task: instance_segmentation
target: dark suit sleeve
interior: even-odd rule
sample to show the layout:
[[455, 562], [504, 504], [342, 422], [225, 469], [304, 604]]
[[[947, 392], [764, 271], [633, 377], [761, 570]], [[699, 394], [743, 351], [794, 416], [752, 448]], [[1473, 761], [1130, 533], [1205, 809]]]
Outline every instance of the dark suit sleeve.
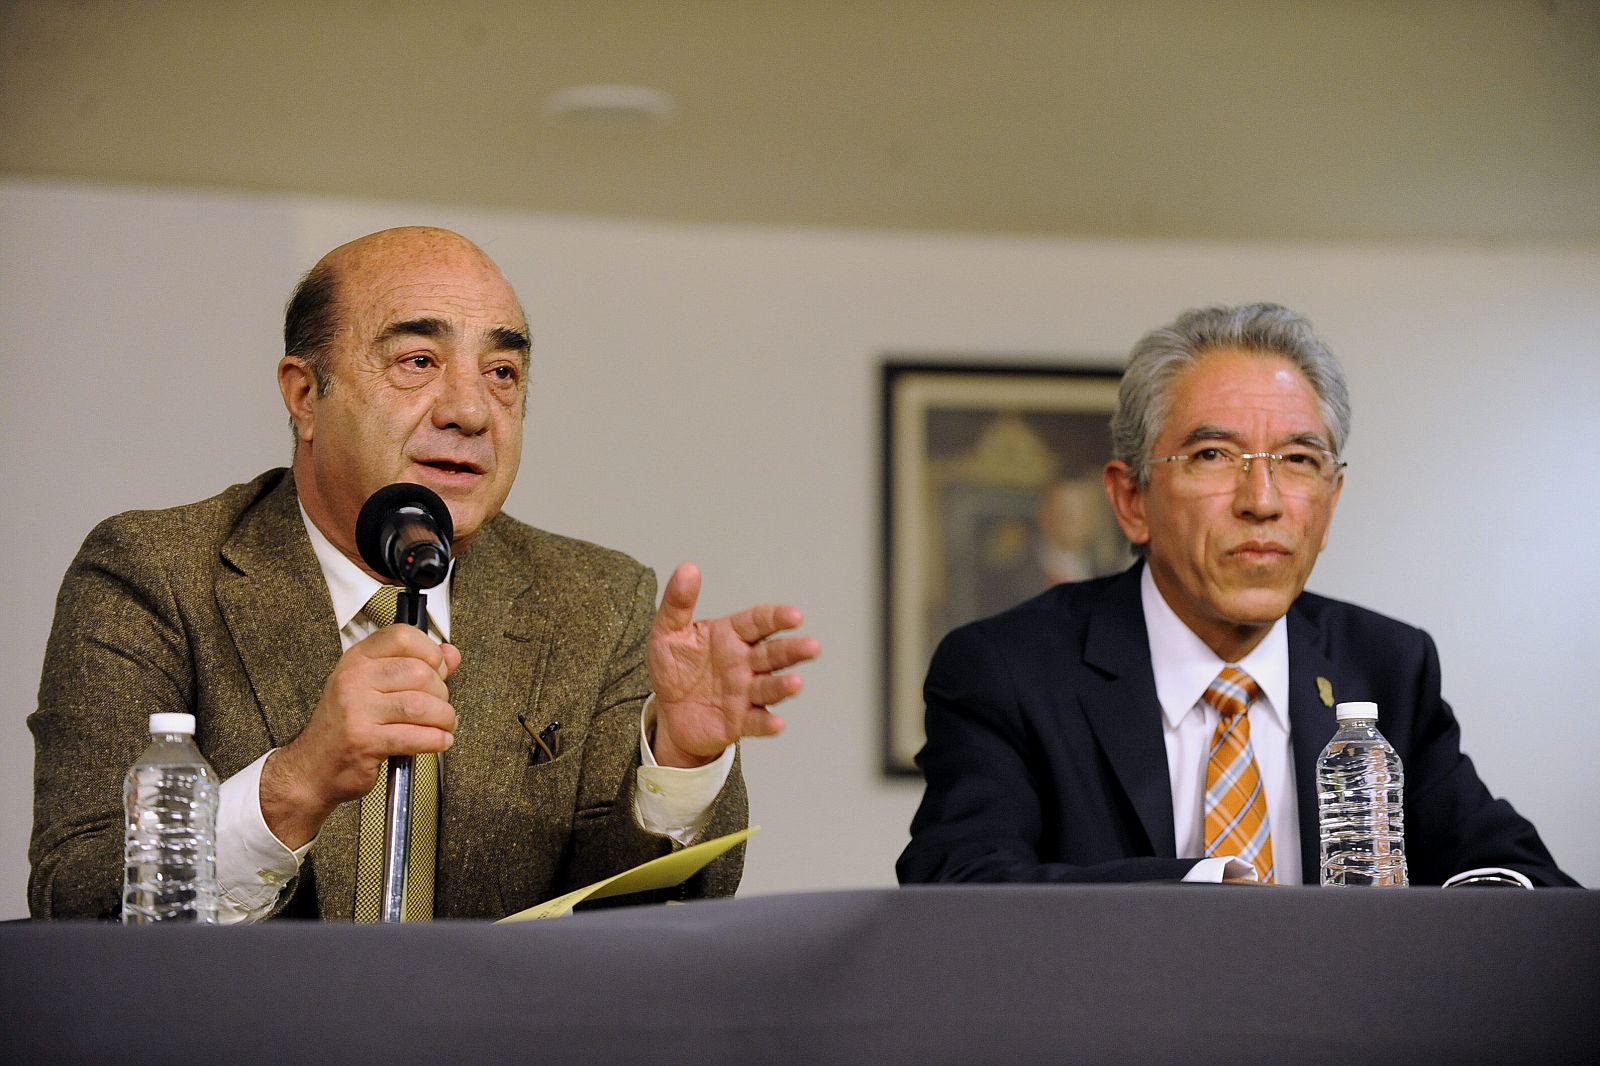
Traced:
[[[916, 759], [926, 778], [925, 796], [912, 824], [912, 838], [896, 866], [901, 883], [964, 882], [1110, 882], [1182, 879], [1198, 860], [1141, 856], [1114, 838], [1119, 815], [1107, 804], [1101, 809], [1062, 811], [1063, 794], [1086, 795], [1096, 789], [1066, 789], [1048, 764], [1043, 741], [1026, 708], [1032, 694], [1020, 686], [1002, 649], [977, 625], [950, 633], [936, 651], [925, 685], [927, 743]], [[1084, 826], [1075, 847], [1064, 847], [1065, 820]]]
[[148, 742], [148, 716], [154, 712], [190, 712], [191, 664], [171, 591], [159, 567], [128, 564], [144, 557], [133, 549], [125, 519], [111, 519], [92, 531], [63, 579], [47, 649], [36, 708], [27, 721], [35, 739], [34, 820], [30, 849], [29, 906], [34, 918], [114, 918], [120, 911], [123, 829], [121, 779]]
[[[1482, 867], [1506, 867], [1522, 873], [1539, 886], [1573, 886], [1578, 883], [1558, 868], [1534, 827], [1505, 800], [1493, 797], [1478, 776], [1471, 759], [1461, 751], [1459, 725], [1440, 691], [1440, 667], [1434, 641], [1423, 632], [1422, 663], [1416, 679], [1415, 714], [1402, 758], [1406, 779], [1405, 804], [1407, 823], [1405, 829], [1409, 878], [1413, 884], [1438, 885], [1456, 873]], [[1380, 729], [1389, 729], [1380, 717]]]
[[[628, 619], [606, 665], [606, 677], [584, 752], [570, 855], [563, 874], [564, 892], [578, 888], [675, 850], [675, 842], [641, 828], [634, 813], [634, 793], [639, 763], [639, 723], [644, 703], [650, 692], [645, 650], [654, 611], [656, 585], [653, 573], [643, 568], [626, 607]], [[738, 758], [712, 805], [702, 838], [709, 839], [742, 829], [747, 823], [747, 803]], [[679, 891], [668, 893], [674, 898], [733, 895], [741, 878], [744, 849], [741, 845], [709, 864]]]

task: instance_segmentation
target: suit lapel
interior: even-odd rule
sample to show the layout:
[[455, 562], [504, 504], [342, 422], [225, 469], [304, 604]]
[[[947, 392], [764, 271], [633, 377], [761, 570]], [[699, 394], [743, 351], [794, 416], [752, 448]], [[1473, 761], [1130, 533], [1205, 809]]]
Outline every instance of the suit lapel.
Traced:
[[1140, 595], [1141, 563], [1117, 577], [1091, 611], [1083, 661], [1099, 673], [1101, 683], [1082, 686], [1080, 697], [1085, 715], [1120, 784], [1129, 799], [1157, 857], [1176, 857], [1170, 780], [1158, 697], [1156, 692]]
[[1340, 679], [1325, 652], [1325, 639], [1320, 629], [1296, 604], [1288, 614], [1289, 667], [1289, 717], [1302, 855], [1302, 881], [1310, 879], [1321, 866], [1315, 767], [1319, 755], [1336, 731], [1334, 710], [1323, 701], [1323, 685], [1335, 700], [1341, 690]]
[[291, 476], [285, 480], [242, 519], [221, 550], [225, 564], [217, 580], [218, 603], [262, 710], [273, 745], [280, 746], [293, 739], [304, 726], [340, 653], [336, 622], [327, 589], [299, 515]]
[[547, 585], [502, 534], [501, 521], [491, 521], [458, 560], [452, 584], [451, 640], [462, 652], [462, 664], [449, 683], [450, 697], [459, 718], [455, 744], [444, 759], [445, 774], [441, 822], [441, 858], [437, 896], [440, 916], [505, 909], [498, 900], [474, 904], [460, 897], [465, 892], [490, 892], [504, 856], [483, 854], [474, 844], [505, 838], [497, 831], [484, 831], [492, 812], [468, 808], [462, 796], [505, 795], [518, 788], [523, 766], [504, 754], [525, 748], [516, 711], [534, 705], [550, 647], [548, 619], [539, 607], [538, 586]]
[[[286, 474], [280, 484], [242, 518], [221, 551], [224, 562], [216, 583], [217, 602], [260, 708], [272, 745], [281, 746], [295, 738], [306, 724], [341, 653], [336, 620], [326, 586], [299, 513], [292, 475]], [[358, 804], [342, 804], [325, 824], [315, 844], [317, 890], [323, 916], [348, 918], [353, 902], [354, 858], [359, 821]]]

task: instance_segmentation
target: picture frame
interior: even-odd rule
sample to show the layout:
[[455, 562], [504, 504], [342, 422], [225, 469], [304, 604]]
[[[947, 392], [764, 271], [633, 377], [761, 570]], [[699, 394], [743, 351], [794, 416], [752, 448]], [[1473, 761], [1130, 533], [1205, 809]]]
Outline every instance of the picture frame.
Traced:
[[884, 770], [890, 776], [918, 774], [914, 759], [924, 740], [922, 683], [936, 643], [952, 628], [1019, 603], [1058, 582], [1118, 572], [1131, 563], [1131, 554], [1104, 493], [1101, 471], [1111, 454], [1109, 427], [1121, 371], [1104, 366], [980, 363], [888, 357], [882, 363]]

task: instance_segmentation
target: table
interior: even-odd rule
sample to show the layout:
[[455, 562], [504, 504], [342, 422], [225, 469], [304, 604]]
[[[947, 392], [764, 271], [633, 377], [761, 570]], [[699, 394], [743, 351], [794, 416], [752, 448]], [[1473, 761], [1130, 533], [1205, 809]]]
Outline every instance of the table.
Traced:
[[87, 923], [0, 924], [0, 1063], [163, 1062], [168, 1040], [196, 1051], [188, 1060], [233, 1063], [740, 1063], [1115, 1063], [1588, 1062], [1600, 1044], [1600, 893], [1576, 889], [1353, 890], [1183, 885], [952, 886], [811, 893], [604, 911], [507, 927], [473, 922], [391, 927], [279, 922], [249, 928], [133, 927]]

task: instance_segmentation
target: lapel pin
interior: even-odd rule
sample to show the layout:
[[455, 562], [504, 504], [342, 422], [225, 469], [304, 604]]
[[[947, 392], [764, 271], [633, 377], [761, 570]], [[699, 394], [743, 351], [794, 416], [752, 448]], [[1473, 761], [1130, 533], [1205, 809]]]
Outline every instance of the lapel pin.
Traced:
[[1334, 707], [1335, 703], [1331, 682], [1327, 678], [1319, 676], [1316, 681], [1320, 697], [1325, 706], [1330, 708]]

